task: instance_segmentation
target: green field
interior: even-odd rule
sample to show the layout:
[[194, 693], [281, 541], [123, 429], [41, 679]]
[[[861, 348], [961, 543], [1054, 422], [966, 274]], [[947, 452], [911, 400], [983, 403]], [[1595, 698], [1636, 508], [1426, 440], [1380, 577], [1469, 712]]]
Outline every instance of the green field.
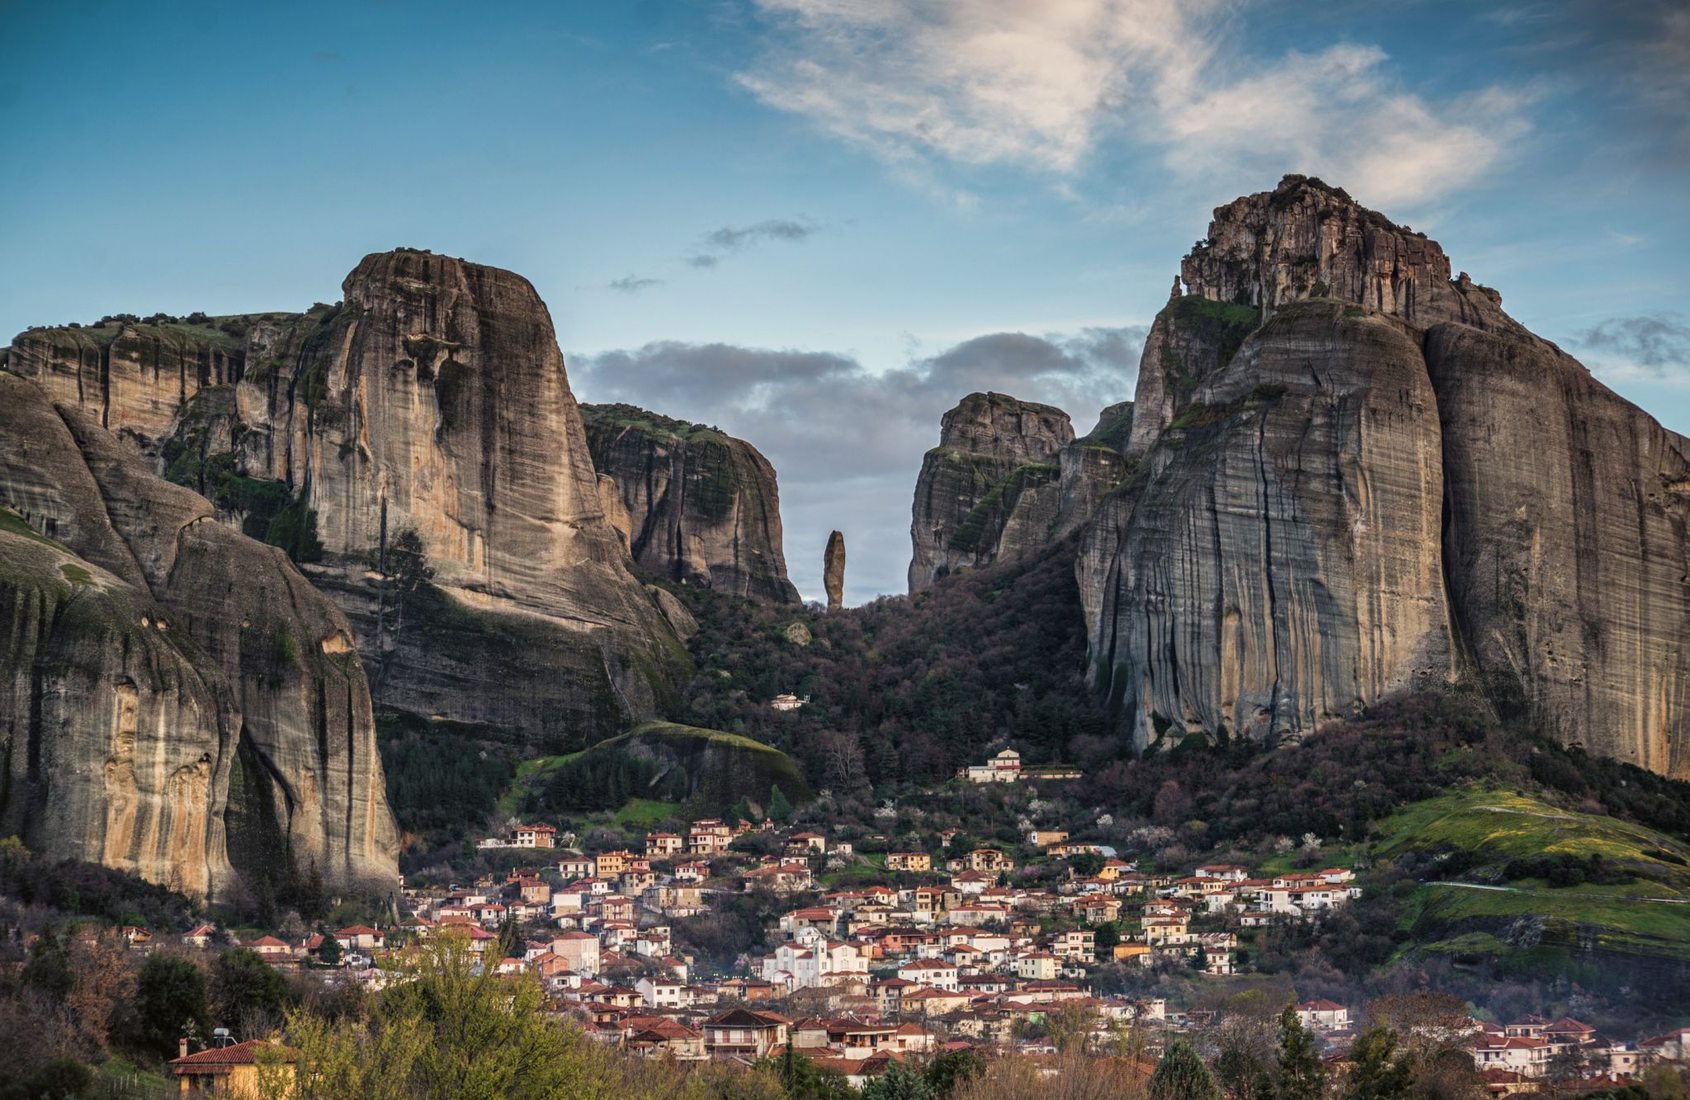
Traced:
[[[1475, 785], [1411, 805], [1379, 825], [1374, 854], [1389, 859], [1418, 851], [1457, 860], [1461, 870], [1444, 881], [1423, 881], [1402, 911], [1400, 926], [1413, 937], [1416, 952], [1505, 956], [1527, 950], [1555, 949], [1586, 954], [1601, 952], [1690, 960], [1690, 845], [1640, 826], [1604, 816], [1562, 809], [1516, 792]], [[1599, 855], [1610, 872], [1629, 881], [1553, 886], [1542, 877], [1510, 877], [1510, 864], [1539, 857], [1586, 858]]]

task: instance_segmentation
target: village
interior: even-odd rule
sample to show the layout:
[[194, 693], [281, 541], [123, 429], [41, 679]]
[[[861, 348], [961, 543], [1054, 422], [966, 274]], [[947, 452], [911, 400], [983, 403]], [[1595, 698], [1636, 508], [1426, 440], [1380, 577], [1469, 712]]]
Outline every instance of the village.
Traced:
[[[724, 1059], [750, 1063], [793, 1049], [860, 1088], [896, 1063], [962, 1049], [1037, 1059], [1056, 1055], [1058, 1029], [1078, 1026], [1091, 1050], [1120, 1049], [1126, 1038], [1151, 1060], [1174, 1034], [1204, 1035], [1217, 1014], [1096, 989], [1093, 978], [1104, 967], [1176, 969], [1201, 981], [1233, 975], [1248, 957], [1244, 937], [1278, 923], [1313, 922], [1362, 896], [1352, 871], [1339, 866], [1269, 874], [1235, 863], [1147, 871], [1098, 844], [1071, 841], [1066, 831], [1030, 829], [1013, 845], [884, 851], [882, 881], [828, 889], [828, 869], [858, 856], [853, 845], [810, 828], [709, 818], [690, 821], [681, 831], [649, 831], [641, 848], [582, 851], [574, 834], [543, 822], [517, 822], [476, 849], [520, 853], [527, 864], [465, 884], [404, 889], [402, 918], [386, 929], [359, 924], [311, 935], [294, 944], [269, 935], [241, 943], [277, 967], [315, 970], [326, 980], [377, 989], [401, 978], [387, 964], [409, 944], [445, 935], [460, 937], [486, 969], [532, 977], [543, 987], [551, 1014], [632, 1055], [692, 1063]], [[1690, 1052], [1690, 1028], [1629, 1043], [1611, 1041], [1580, 1021], [1527, 1016], [1509, 1022], [1464, 1018], [1458, 1036], [1493, 1095], [1534, 1092], [1571, 1059], [1584, 1081], [1633, 1081], [1659, 1062], [1682, 1062]], [[751, 894], [770, 902], [762, 947], [712, 968], [676, 944], [674, 925]], [[1329, 1061], [1341, 1063], [1362, 1025], [1358, 1007], [1312, 998], [1294, 1009]], [[1017, 764], [1012, 752], [959, 777], [964, 782], [1012, 782]], [[185, 1078], [207, 1057], [185, 1051], [174, 1070]], [[1018, 880], [1031, 867], [1062, 870], [1032, 886]], [[183, 938], [203, 947], [220, 933], [206, 924]]]

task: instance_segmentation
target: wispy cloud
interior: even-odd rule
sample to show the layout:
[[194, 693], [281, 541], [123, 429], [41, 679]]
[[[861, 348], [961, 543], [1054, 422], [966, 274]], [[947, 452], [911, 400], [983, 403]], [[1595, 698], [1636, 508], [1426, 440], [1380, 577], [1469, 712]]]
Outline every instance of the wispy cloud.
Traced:
[[633, 294], [665, 284], [666, 280], [652, 277], [638, 277], [631, 274], [614, 280], [605, 285], [608, 289], [622, 293]]
[[1582, 349], [1597, 374], [1611, 381], [1631, 381], [1690, 386], [1690, 325], [1683, 316], [1674, 312], [1609, 318], [1572, 336], [1568, 341]]
[[844, 528], [852, 547], [848, 585], [853, 601], [902, 590], [909, 556], [909, 509], [923, 453], [937, 442], [941, 415], [969, 392], [992, 390], [1058, 406], [1074, 417], [1077, 435], [1090, 430], [1101, 407], [1131, 397], [1145, 327], [1127, 326], [1038, 334], [999, 331], [963, 341], [935, 355], [914, 357], [901, 368], [875, 374], [851, 356], [828, 352], [785, 350], [665, 341], [636, 348], [570, 357], [572, 386], [582, 400], [626, 402], [712, 424], [752, 442], [778, 469], [790, 568], [802, 590], [817, 594], [822, 544], [831, 528]]
[[806, 218], [796, 219], [769, 219], [750, 225], [721, 227], [706, 234], [699, 249], [687, 258], [689, 265], [699, 268], [713, 268], [728, 256], [765, 242], [802, 243], [819, 231], [819, 225]]
[[1402, 88], [1386, 55], [1374, 46], [1345, 44], [1263, 60], [1242, 53], [1228, 24], [1233, 5], [1218, 0], [1006, 0], [990, 4], [958, 4], [942, 0], [754, 0], [769, 29], [763, 55], [735, 79], [768, 105], [804, 117], [837, 138], [868, 148], [908, 175], [935, 161], [1028, 168], [1060, 181], [1078, 174], [1102, 142], [1125, 134], [1157, 150], [1179, 176], [1236, 186], [1287, 170], [1320, 173], [1376, 203], [1425, 201], [1458, 189], [1487, 173], [1526, 127], [1522, 92], [1497, 89], [1438, 104]]

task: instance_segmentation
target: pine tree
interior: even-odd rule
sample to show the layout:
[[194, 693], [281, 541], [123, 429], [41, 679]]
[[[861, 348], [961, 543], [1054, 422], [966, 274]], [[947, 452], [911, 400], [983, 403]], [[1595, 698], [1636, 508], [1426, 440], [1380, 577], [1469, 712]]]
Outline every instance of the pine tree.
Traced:
[[1149, 1093], [1151, 1100], [1221, 1100], [1221, 1091], [1212, 1073], [1202, 1059], [1185, 1039], [1177, 1038], [1171, 1043], [1158, 1063], [1149, 1081]]
[[341, 946], [335, 936], [331, 933], [324, 933], [324, 937], [318, 951], [318, 959], [325, 965], [333, 967], [340, 965], [342, 958], [342, 951]]
[[772, 785], [769, 802], [768, 816], [775, 821], [785, 821], [791, 814], [793, 810], [792, 805], [778, 785]]
[[1288, 1002], [1280, 1018], [1280, 1082], [1277, 1092], [1278, 1100], [1318, 1100], [1324, 1094], [1327, 1076], [1325, 1068], [1318, 1055], [1313, 1035], [1302, 1024], [1294, 1005]]
[[1393, 1031], [1381, 1025], [1364, 1032], [1356, 1041], [1351, 1053], [1353, 1065], [1344, 1094], [1346, 1100], [1406, 1100], [1411, 1096], [1412, 1070], [1408, 1058], [1396, 1056], [1397, 1036]]

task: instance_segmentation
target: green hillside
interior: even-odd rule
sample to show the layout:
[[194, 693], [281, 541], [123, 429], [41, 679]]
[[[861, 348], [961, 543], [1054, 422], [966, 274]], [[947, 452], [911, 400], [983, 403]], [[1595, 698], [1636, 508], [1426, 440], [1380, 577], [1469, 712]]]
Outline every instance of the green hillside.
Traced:
[[720, 814], [743, 799], [759, 807], [767, 807], [776, 788], [794, 806], [812, 799], [813, 793], [792, 758], [767, 744], [726, 732], [665, 722], [648, 722], [578, 753], [547, 760], [519, 774], [519, 787], [512, 799], [531, 813], [556, 814], [622, 809], [632, 801], [679, 805], [701, 814]]
[[1514, 792], [1476, 785], [1408, 805], [1378, 826], [1375, 855], [1394, 859], [1419, 857], [1421, 882], [1402, 912], [1401, 925], [1416, 946], [1409, 950], [1462, 956], [1531, 959], [1535, 966], [1611, 954], [1690, 960], [1690, 846], [1659, 832], [1611, 817], [1566, 810]]

